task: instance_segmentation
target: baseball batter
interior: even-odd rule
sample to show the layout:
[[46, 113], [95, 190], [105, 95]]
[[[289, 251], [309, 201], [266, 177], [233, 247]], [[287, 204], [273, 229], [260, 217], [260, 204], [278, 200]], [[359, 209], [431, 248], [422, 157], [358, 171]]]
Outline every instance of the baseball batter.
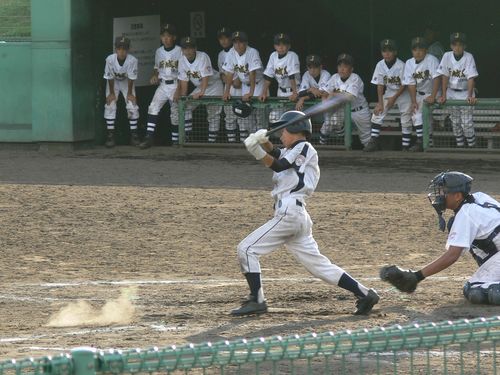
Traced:
[[438, 94], [440, 79], [436, 78], [440, 76], [437, 72], [439, 62], [436, 57], [427, 53], [427, 43], [423, 37], [415, 37], [411, 43], [412, 53], [413, 57], [406, 62], [405, 66], [403, 84], [407, 85], [411, 100], [412, 121], [417, 136], [417, 140], [414, 146], [410, 147], [410, 151], [417, 152], [423, 151], [423, 117], [422, 112], [424, 101], [430, 104], [434, 103]]
[[[447, 99], [460, 100], [466, 100], [469, 105], [475, 105], [476, 101], [474, 90], [475, 84], [475, 79], [478, 75], [475, 62], [473, 55], [465, 51], [466, 34], [459, 32], [455, 32], [450, 35], [451, 51], [445, 53], [436, 73], [442, 75], [442, 91], [443, 95], [439, 100], [440, 103], [445, 103]], [[450, 106], [450, 116], [456, 141], [457, 147], [464, 147], [466, 138], [468, 147], [474, 147], [476, 141], [473, 120], [473, 107], [461, 106]]]
[[[196, 88], [189, 94], [195, 101], [206, 96], [222, 96], [223, 92], [223, 85], [220, 79], [219, 72], [213, 69], [211, 61], [209, 57], [205, 52], [197, 51], [196, 39], [190, 37], [186, 37], [181, 40], [182, 56], [179, 63], [179, 76], [178, 74], [180, 92], [182, 96], [188, 95], [188, 82], [190, 81]], [[220, 125], [220, 119], [221, 107], [213, 104], [206, 105], [207, 115], [207, 119], [209, 127], [209, 142], [215, 142]], [[186, 121], [185, 131], [188, 138], [193, 126], [187, 126], [187, 119], [192, 119], [192, 112], [198, 105], [191, 102], [186, 107], [185, 121]]]
[[[364, 93], [364, 84], [359, 75], [353, 72], [354, 61], [350, 55], [344, 53], [338, 56], [337, 63], [337, 73], [332, 76], [323, 90], [324, 92], [323, 97], [327, 99], [337, 95], [344, 95], [351, 101], [351, 116], [352, 120], [356, 126], [361, 143], [365, 146], [369, 143], [370, 139], [371, 123], [371, 114]], [[333, 129], [338, 136], [342, 135], [344, 130], [343, 121], [339, 116], [337, 111], [332, 115], [327, 117], [328, 121], [324, 123], [320, 131], [320, 144], [326, 144]]]
[[[357, 299], [355, 314], [368, 314], [380, 298], [373, 289], [369, 289], [354, 279], [341, 268], [333, 264], [319, 252], [318, 246], [312, 235], [312, 221], [306, 209], [306, 201], [313, 193], [318, 183], [320, 175], [317, 152], [307, 140], [312, 130], [311, 120], [304, 120], [283, 129], [280, 138], [284, 148], [276, 148], [269, 142], [264, 129], [251, 134], [245, 141], [246, 148], [255, 158], [274, 171], [273, 178], [274, 188], [271, 194], [274, 199], [274, 217], [246, 237], [238, 246], [237, 251], [240, 265], [250, 288], [250, 295], [240, 308], [232, 310], [231, 314], [235, 316], [264, 313], [268, 310], [261, 283], [261, 269], [259, 259], [262, 255], [268, 254], [284, 245], [310, 273], [328, 283], [339, 286], [353, 293]], [[302, 115], [298, 110], [284, 113], [276, 125], [283, 124]]]
[[[251, 102], [252, 98], [258, 98], [264, 91], [263, 67], [259, 52], [248, 45], [248, 37], [246, 33], [242, 31], [236, 31], [232, 34], [233, 48], [229, 50], [223, 66], [226, 76], [226, 84], [223, 98], [227, 101], [231, 99], [231, 90], [234, 85], [234, 74], [241, 83], [241, 90], [242, 100], [246, 102]], [[255, 131], [255, 127], [262, 128], [267, 127], [263, 122], [263, 112], [261, 108], [252, 112], [250, 116], [240, 120], [239, 126], [240, 128], [240, 140], [242, 141], [247, 137], [249, 133]]]
[[107, 79], [106, 90], [106, 101], [104, 111], [104, 117], [107, 128], [107, 132], [106, 147], [115, 147], [115, 142], [114, 135], [117, 106], [117, 100], [121, 92], [125, 100], [130, 127], [131, 139], [131, 144], [135, 146], [139, 145], [139, 139], [137, 133], [137, 125], [139, 117], [139, 109], [136, 98], [134, 82], [137, 78], [138, 65], [138, 61], [135, 57], [128, 53], [130, 46], [130, 40], [125, 37], [117, 37], [115, 41], [115, 52], [107, 57], [105, 63], [104, 79]]
[[[466, 299], [475, 304], [487, 304], [500, 305], [500, 203], [487, 194], [479, 192], [471, 193], [472, 178], [460, 172], [443, 172], [433, 178], [429, 187], [429, 198], [439, 217], [440, 227], [443, 231], [448, 228], [449, 233], [446, 245], [446, 252], [435, 260], [417, 272], [403, 270], [396, 266], [387, 266], [382, 268], [380, 274], [382, 279], [391, 283], [402, 291], [413, 293], [420, 281], [449, 267], [459, 259], [461, 255], [469, 252], [477, 263], [479, 267], [464, 286], [463, 293]], [[443, 214], [446, 209], [453, 211], [453, 215], [446, 224]]]
[[377, 91], [378, 101], [373, 113], [371, 120], [371, 140], [363, 150], [367, 152], [372, 152], [380, 149], [379, 139], [381, 127], [389, 109], [397, 105], [401, 118], [402, 142], [402, 147], [403, 151], [407, 151], [410, 145], [412, 129], [411, 106], [411, 101], [406, 87], [402, 84], [404, 76], [404, 62], [397, 58], [397, 46], [395, 41], [390, 39], [383, 39], [380, 44], [383, 59], [377, 63], [371, 83], [377, 86]]
[[[182, 53], [180, 47], [176, 45], [177, 32], [175, 26], [171, 24], [167, 24], [162, 27], [160, 37], [162, 42], [162, 46], [156, 50], [155, 59], [154, 72], [149, 83], [153, 85], [159, 85], [148, 109], [147, 133], [145, 139], [139, 146], [144, 149], [153, 146], [154, 134], [158, 120], [158, 115], [162, 107], [168, 102], [170, 106], [171, 138], [173, 144], [177, 144], [179, 139], [178, 120], [178, 107], [177, 102], [179, 97], [178, 86], [178, 66]], [[187, 124], [193, 121], [186, 119], [186, 128], [190, 126]]]

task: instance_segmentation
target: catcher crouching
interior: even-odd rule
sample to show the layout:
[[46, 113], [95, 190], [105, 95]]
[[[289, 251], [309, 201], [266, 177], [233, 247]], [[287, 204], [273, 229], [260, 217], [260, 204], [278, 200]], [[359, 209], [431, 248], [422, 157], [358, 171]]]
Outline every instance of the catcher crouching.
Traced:
[[[442, 231], [448, 230], [448, 235], [445, 253], [418, 271], [404, 270], [395, 265], [382, 267], [380, 271], [380, 278], [390, 283], [401, 291], [409, 293], [414, 292], [419, 282], [432, 275], [436, 274], [450, 266], [458, 260], [460, 256], [468, 251], [473, 256], [479, 267], [464, 286], [463, 291], [465, 298], [474, 304], [485, 304], [500, 305], [500, 203], [487, 194], [479, 192], [471, 194], [471, 186], [473, 179], [469, 176], [460, 172], [443, 172], [433, 178], [430, 184], [428, 197], [439, 218], [439, 226]], [[446, 209], [453, 211], [453, 216], [446, 222], [443, 215]]]

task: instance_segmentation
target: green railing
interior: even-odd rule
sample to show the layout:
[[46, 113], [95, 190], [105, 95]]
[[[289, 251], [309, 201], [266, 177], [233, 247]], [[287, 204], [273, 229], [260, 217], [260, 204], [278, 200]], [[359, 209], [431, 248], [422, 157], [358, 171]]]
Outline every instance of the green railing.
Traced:
[[300, 336], [245, 339], [212, 343], [192, 344], [157, 349], [121, 351], [117, 350], [99, 351], [89, 348], [80, 348], [54, 358], [28, 359], [0, 363], [0, 374], [31, 375], [45, 374], [50, 375], [74, 375], [156, 373], [161, 372], [169, 374], [177, 373], [262, 374], [300, 373], [315, 374], [379, 374], [383, 373], [406, 374], [497, 374], [497, 343], [500, 339], [500, 317], [493, 317], [435, 323], [428, 323], [338, 332], [312, 333]]
[[[453, 134], [453, 130], [452, 117], [455, 116], [459, 119], [460, 115], [452, 113], [454, 109], [460, 108], [467, 111], [461, 116], [472, 116], [477, 141], [474, 149], [500, 150], [500, 99], [491, 99], [478, 99], [474, 106], [469, 105], [465, 100], [449, 100], [443, 105], [438, 104], [430, 105], [425, 104], [423, 108], [424, 132], [424, 149], [433, 149], [439, 150], [456, 148], [455, 138]], [[429, 145], [431, 125], [432, 125], [433, 141], [434, 144], [432, 148]]]

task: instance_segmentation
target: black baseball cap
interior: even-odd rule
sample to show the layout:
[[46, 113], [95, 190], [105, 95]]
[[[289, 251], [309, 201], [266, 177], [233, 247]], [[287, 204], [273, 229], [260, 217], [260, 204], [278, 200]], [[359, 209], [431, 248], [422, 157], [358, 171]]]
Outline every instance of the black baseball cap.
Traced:
[[460, 42], [462, 43], [466, 43], [466, 34], [462, 32], [455, 32], [451, 34], [450, 35], [450, 43]]
[[317, 67], [322, 65], [321, 57], [317, 55], [313, 54], [306, 56], [306, 65], [307, 67], [311, 66], [315, 66]]
[[246, 33], [242, 31], [234, 31], [232, 35], [232, 39], [233, 41], [238, 40], [242, 42], [248, 42], [248, 37]]
[[427, 49], [428, 46], [426, 41], [424, 37], [419, 36], [414, 38], [413, 38], [411, 42], [411, 47], [412, 49], [417, 48], [422, 48]]
[[171, 24], [167, 23], [168, 24], [164, 24], [161, 28], [161, 34], [167, 33], [174, 36], [177, 36], [177, 31], [175, 26]]
[[115, 48], [123, 48], [128, 50], [130, 47], [130, 39], [127, 38], [123, 36], [119, 37], [116, 37], [115, 40]]
[[283, 33], [279, 33], [274, 36], [274, 43], [275, 45], [280, 44], [290, 45], [290, 39], [289, 35]]
[[217, 38], [221, 38], [223, 36], [230, 38], [232, 38], [232, 33], [229, 28], [225, 27], [222, 27], [221, 29], [217, 31]]
[[354, 61], [352, 56], [348, 54], [344, 53], [343, 53], [339, 55], [337, 59], [337, 65], [344, 64], [346, 64], [352, 66], [354, 65]]
[[197, 46], [196, 41], [194, 38], [190, 37], [185, 37], [181, 39], [180, 44], [181, 48], [196, 48]]
[[391, 39], [385, 39], [380, 42], [380, 47], [381, 51], [387, 50], [392, 51], [397, 51], [397, 42]]

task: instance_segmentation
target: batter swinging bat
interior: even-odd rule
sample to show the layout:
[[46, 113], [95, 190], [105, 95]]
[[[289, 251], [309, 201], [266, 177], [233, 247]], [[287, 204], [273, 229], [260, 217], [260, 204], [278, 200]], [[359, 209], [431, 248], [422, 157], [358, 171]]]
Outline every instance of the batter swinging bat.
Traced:
[[341, 95], [337, 95], [333, 97], [315, 105], [311, 107], [304, 111], [304, 115], [287, 122], [279, 125], [267, 131], [266, 136], [268, 136], [282, 129], [299, 122], [304, 120], [309, 119], [317, 115], [330, 111], [339, 107], [345, 103], [349, 100], [347, 96]]

